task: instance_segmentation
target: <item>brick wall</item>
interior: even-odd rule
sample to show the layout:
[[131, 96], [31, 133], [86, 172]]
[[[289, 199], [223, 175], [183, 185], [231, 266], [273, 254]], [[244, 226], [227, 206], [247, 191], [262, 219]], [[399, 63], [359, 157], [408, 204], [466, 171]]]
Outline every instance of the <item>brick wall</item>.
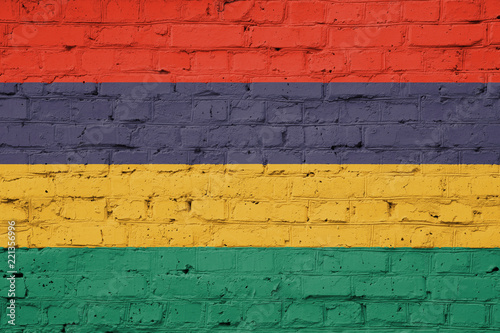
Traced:
[[[198, 332], [202, 331], [415, 332], [494, 332], [500, 330], [499, 280], [500, 194], [500, 50], [500, 3], [496, 0], [337, 1], [95, 0], [56, 0], [26, 1], [0, 0], [0, 220], [17, 220], [18, 266], [18, 332]], [[0, 286], [0, 306], [7, 306], [5, 278]], [[4, 315], [0, 319], [1, 330], [11, 330]], [[1, 227], [0, 241], [7, 246], [6, 228]]]
[[0, 23], [1, 70], [4, 76], [16, 81], [60, 80], [141, 81], [148, 74], [160, 81], [203, 81], [203, 77], [208, 80], [241, 82], [266, 80], [323, 81], [335, 80], [392, 82], [397, 81], [480, 82], [497, 79], [499, 60], [497, 47], [500, 43], [499, 5], [496, 0], [448, 1], [284, 1], [125, 1], [41, 1], [39, 5], [23, 5], [16, 1], [5, 0]]
[[154, 249], [52, 249], [21, 251], [23, 278], [17, 280], [20, 296], [18, 307], [19, 324], [45, 331], [73, 330], [77, 327], [84, 327], [86, 332], [127, 331], [184, 332], [188, 331], [285, 332], [306, 329], [317, 332], [347, 331], [352, 332], [437, 332], [439, 328], [455, 332], [495, 332], [500, 328], [500, 311], [498, 283], [498, 250], [432, 250], [330, 249]]

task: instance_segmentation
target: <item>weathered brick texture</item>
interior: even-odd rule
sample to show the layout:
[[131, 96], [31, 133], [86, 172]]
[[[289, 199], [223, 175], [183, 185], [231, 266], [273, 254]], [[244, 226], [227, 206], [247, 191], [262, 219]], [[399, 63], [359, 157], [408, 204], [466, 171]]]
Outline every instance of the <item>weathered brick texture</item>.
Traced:
[[[17, 308], [17, 332], [298, 332], [500, 332], [499, 246], [500, 232], [500, 83], [500, 0], [322, 0], [318, 1], [146, 0], [51, 0], [29, 1], [0, 0], [0, 220], [17, 220], [17, 243], [30, 249], [18, 249]], [[7, 279], [0, 280], [0, 307], [6, 309]], [[2, 314], [0, 332], [11, 330]], [[2, 229], [0, 242], [5, 243], [6, 233]]]
[[[274, 164], [281, 163], [363, 163], [498, 164], [500, 156], [500, 114], [499, 110], [500, 84], [466, 83], [462, 84], [444, 83], [226, 83], [51, 83], [7, 83], [0, 86], [0, 153], [13, 156], [2, 163], [183, 163], [187, 164], [208, 163]], [[254, 153], [251, 158], [245, 155], [249, 150]]]
[[[14, 81], [65, 80], [120, 81], [119, 77], [141, 82], [145, 75], [155, 75], [155, 81], [199, 81], [203, 76], [218, 81], [246, 82], [256, 80], [328, 81], [332, 80], [391, 81], [457, 81], [480, 82], [498, 79], [498, 18], [500, 10], [497, 0], [446, 1], [425, 0], [415, 1], [233, 1], [213, 0], [191, 1], [181, 0], [79, 1], [59, 0], [25, 4], [20, 1], [3, 0], [0, 18], [0, 35], [2, 80]], [[445, 55], [436, 60], [436, 52]]]
[[[25, 276], [18, 279], [18, 322], [29, 330], [52, 332], [63, 330], [67, 332], [146, 331], [164, 332], [209, 331], [223, 330], [235, 332], [287, 332], [306, 329], [310, 331], [389, 332], [415, 331], [430, 332], [446, 331], [461, 332], [496, 332], [500, 327], [499, 281], [498, 270], [500, 254], [498, 250], [463, 249], [394, 250], [372, 249], [200, 249], [193, 248], [104, 249], [53, 249], [19, 251], [19, 264]], [[6, 284], [1, 289], [3, 295]]]

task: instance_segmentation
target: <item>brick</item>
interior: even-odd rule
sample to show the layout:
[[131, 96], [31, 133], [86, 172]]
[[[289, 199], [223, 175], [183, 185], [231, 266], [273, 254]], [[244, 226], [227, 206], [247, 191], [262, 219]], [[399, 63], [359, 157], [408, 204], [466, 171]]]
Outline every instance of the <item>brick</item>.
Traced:
[[264, 250], [246, 250], [238, 253], [238, 270], [244, 272], [265, 272], [272, 271], [274, 267], [274, 257], [272, 252]]
[[102, 4], [105, 11], [104, 20], [114, 22], [136, 22], [139, 17], [139, 2], [132, 0], [119, 1], [115, 0], [107, 0]]
[[306, 60], [304, 52], [279, 52], [272, 55], [270, 63], [270, 72], [277, 74], [287, 73], [292, 75], [297, 74], [304, 73], [305, 69]]
[[347, 70], [347, 67], [345, 55], [341, 52], [324, 52], [320, 53], [314, 53], [309, 56], [307, 61], [308, 67], [311, 71], [321, 73], [344, 72]]
[[448, 22], [471, 21], [479, 21], [481, 18], [481, 6], [480, 2], [476, 1], [467, 1], [449, 0], [445, 0], [443, 4], [443, 10], [442, 14], [443, 20]]
[[191, 67], [191, 62], [189, 54], [185, 52], [159, 52], [158, 57], [158, 62], [159, 70], [170, 71], [189, 70]]
[[194, 101], [193, 108], [193, 120], [197, 121], [208, 122], [219, 122], [227, 120], [228, 114], [227, 107], [227, 103], [224, 101], [204, 100], [206, 101], [200, 100], [202, 101]]
[[393, 100], [382, 103], [381, 104], [382, 121], [395, 121], [400, 122], [417, 121], [419, 118], [419, 102], [416, 100]]
[[[446, 182], [444, 178], [430, 176], [426, 177], [412, 176], [410, 179], [408, 176], [398, 176], [389, 178], [384, 176], [374, 177], [369, 176], [367, 179], [367, 191], [369, 196], [380, 196], [384, 197], [391, 196], [403, 196], [407, 195], [428, 196], [443, 196], [446, 191]], [[404, 191], [399, 190], [404, 187]], [[395, 192], [397, 188], [399, 191]]]
[[28, 100], [26, 99], [14, 99], [10, 98], [8, 99], [0, 99], [0, 119], [15, 120], [24, 120], [28, 118], [28, 112], [27, 108]]
[[366, 3], [366, 16], [365, 20], [371, 23], [384, 23], [399, 22], [401, 15], [401, 8], [402, 4], [398, 2], [393, 3], [387, 2], [382, 2], [378, 3], [372, 2], [374, 3]]
[[178, 301], [171, 304], [169, 308], [168, 316], [167, 316], [169, 323], [176, 325], [188, 323], [199, 323], [203, 315], [203, 304], [198, 302], [191, 302], [187, 301], [181, 302]]
[[320, 258], [320, 263], [322, 259], [322, 271], [336, 273], [340, 272], [357, 273], [365, 273], [388, 272], [388, 256], [383, 253], [374, 252], [369, 254], [361, 251], [359, 252], [345, 253], [331, 256], [331, 255], [326, 254]]
[[450, 323], [453, 325], [472, 327], [481, 327], [485, 325], [487, 311], [485, 306], [481, 304], [452, 304], [450, 307]]
[[236, 256], [235, 252], [229, 250], [223, 253], [225, 254], [220, 253], [220, 251], [205, 250], [198, 253], [198, 257], [199, 263], [197, 268], [201, 271], [218, 271], [231, 270], [235, 268], [235, 264]]
[[499, 270], [500, 264], [500, 259], [498, 255], [494, 253], [489, 252], [480, 255], [476, 254], [473, 255], [472, 264], [472, 273], [482, 273], [495, 272]]
[[391, 260], [391, 271], [400, 274], [424, 274], [429, 271], [429, 267], [430, 259], [429, 255], [422, 253], [400, 252], [402, 253], [393, 253]]
[[403, 7], [402, 14], [403, 20], [413, 22], [431, 22], [438, 21], [439, 19], [440, 5], [439, 1], [426, 1], [424, 7], [421, 1], [403, 1]]
[[488, 39], [490, 44], [492, 44], [496, 45], [500, 44], [500, 24], [496, 23], [492, 23], [489, 27], [489, 34]]
[[288, 20], [293, 24], [316, 23], [321, 23], [325, 22], [326, 4], [321, 2], [315, 2], [301, 1], [299, 2], [290, 2], [288, 5]]
[[467, 50], [464, 55], [464, 69], [469, 70], [497, 70], [500, 66], [500, 61], [498, 55], [500, 54], [500, 50], [494, 49], [487, 49], [480, 52], [476, 50]]
[[153, 294], [164, 297], [165, 295], [182, 296], [185, 298], [196, 297], [202, 298], [208, 296], [208, 284], [206, 279], [199, 279], [195, 276], [191, 275], [172, 276], [161, 276], [161, 275], [154, 278], [155, 285], [152, 288]]
[[78, 287], [77, 296], [82, 297], [141, 297], [146, 294], [147, 282], [144, 277], [136, 276], [135, 277], [131, 276], [121, 275], [111, 278], [97, 275], [98, 276], [93, 276], [87, 277], [78, 283]]
[[242, 323], [244, 328], [246, 323], [251, 327], [254, 325], [262, 326], [266, 326], [278, 324], [281, 320], [281, 303], [265, 303], [263, 304], [253, 304], [249, 306], [244, 315], [245, 321]]
[[383, 60], [384, 55], [378, 51], [362, 50], [364, 51], [351, 51], [349, 57], [350, 67], [351, 71], [360, 71], [364, 72], [369, 71], [381, 71], [383, 68]]
[[192, 21], [196, 22], [207, 21], [212, 21], [218, 18], [218, 4], [210, 0], [203, 0], [190, 3], [189, 6], [181, 6], [181, 18], [185, 21]]
[[163, 316], [163, 307], [161, 303], [133, 303], [130, 307], [129, 312], [129, 316], [128, 320], [133, 323], [137, 325], [153, 325], [158, 322], [162, 320]]
[[210, 71], [218, 71], [227, 72], [229, 68], [229, 54], [225, 51], [214, 51], [210, 52], [196, 52], [194, 56], [193, 70]]
[[366, 303], [366, 321], [372, 325], [382, 326], [406, 323], [406, 307], [404, 303], [396, 303], [389, 302], [385, 303]]
[[344, 301], [339, 303], [326, 303], [326, 315], [325, 326], [341, 326], [346, 325], [361, 324], [363, 320], [361, 304], [353, 302]]
[[191, 114], [192, 106], [191, 101], [165, 101], [161, 100], [154, 103], [154, 115], [155, 123], [165, 123], [176, 124], [189, 123], [191, 120]]
[[104, 27], [100, 29], [93, 32], [95, 43], [99, 45], [106, 46], [130, 46], [134, 43], [135, 37], [138, 33], [138, 28], [133, 26], [110, 26], [108, 27]]
[[173, 25], [171, 30], [172, 46], [177, 47], [184, 47], [188, 48], [192, 47], [201, 48], [212, 48], [235, 47], [241, 47], [244, 43], [244, 31], [243, 26], [231, 25], [227, 26], [217, 25]]
[[339, 123], [353, 123], [376, 122], [380, 122], [381, 114], [381, 108], [380, 103], [376, 102], [368, 101], [350, 101], [344, 105], [344, 107], [340, 109], [340, 116]]
[[343, 3], [328, 3], [326, 21], [327, 23], [340, 24], [349, 24], [362, 23], [365, 9], [365, 5], [362, 3]]
[[63, 15], [65, 21], [72, 22], [97, 22], [101, 21], [102, 11], [101, 5], [101, 1], [97, 0], [91, 0], [83, 2], [78, 0], [67, 0], [65, 4]]
[[9, 40], [9, 45], [14, 46], [58, 46], [82, 46], [86, 44], [88, 40], [88, 28], [84, 26], [61, 27], [46, 25], [33, 25], [31, 26], [25, 25], [13, 27]]
[[348, 202], [340, 201], [326, 201], [324, 202], [311, 202], [309, 209], [309, 220], [315, 222], [347, 222], [349, 219], [349, 212], [350, 208]]
[[143, 16], [146, 21], [156, 21], [171, 20], [180, 19], [181, 15], [181, 2], [174, 2], [166, 0], [152, 0], [144, 3], [144, 12]]
[[16, 318], [15, 325], [31, 325], [40, 323], [40, 308], [35, 304], [26, 303], [22, 303], [16, 300]]
[[322, 97], [322, 83], [316, 83], [298, 84], [291, 82], [290, 83], [268, 84], [264, 83], [260, 84], [253, 84], [250, 86], [251, 92], [254, 97], [277, 98], [296, 99], [300, 100], [305, 99], [313, 100], [314, 99], [318, 99]]
[[62, 5], [58, 0], [53, 2], [46, 2], [40, 3], [32, 2], [28, 2], [24, 4], [20, 7], [20, 15], [23, 20], [27, 20], [37, 22], [43, 22], [58, 21], [61, 19]]
[[270, 123], [296, 123], [300, 124], [302, 121], [302, 105], [299, 103], [286, 103], [274, 102], [274, 103], [268, 103], [267, 120]]
[[125, 310], [122, 306], [114, 304], [95, 304], [89, 306], [88, 313], [88, 321], [90, 324], [107, 325], [116, 325], [120, 323], [123, 319]]
[[315, 257], [314, 253], [298, 250], [293, 251], [288, 251], [282, 255], [276, 258], [276, 262], [278, 271], [283, 272], [299, 272], [301, 271], [306, 272], [310, 272], [314, 270], [315, 266]]
[[48, 121], [68, 121], [70, 118], [70, 100], [63, 100], [51, 99], [49, 100], [42, 100], [32, 101], [30, 107], [31, 117], [33, 120]]
[[415, 304], [410, 304], [408, 310], [410, 323], [419, 325], [424, 324], [442, 325], [445, 321], [445, 311], [446, 313], [445, 305], [441, 304], [431, 303], [417, 303]]
[[304, 105], [304, 119], [305, 123], [334, 123], [338, 122], [339, 118], [339, 114], [341, 109], [343, 105], [341, 102], [331, 102], [333, 103], [325, 102], [309, 102]]
[[238, 21], [262, 23], [280, 22], [283, 20], [285, 11], [285, 4], [281, 1], [240, 1], [238, 2], [224, 3], [223, 19], [227, 21]]
[[72, 101], [71, 108], [71, 116], [73, 120], [80, 122], [84, 122], [101, 121], [108, 120], [112, 115], [113, 109], [113, 105], [111, 100], [99, 99], [80, 99], [76, 101]]
[[2, 11], [0, 14], [0, 20], [4, 21], [9, 20], [15, 20], [18, 18], [19, 14], [19, 9], [17, 5], [11, 1], [9, 0], [2, 0], [1, 2], [0, 0], [0, 5], [2, 9]]
[[91, 49], [83, 51], [85, 52], [82, 55], [82, 71], [93, 73], [109, 71], [116, 66], [115, 61], [115, 51], [111, 50], [100, 50]]
[[424, 68], [427, 70], [438, 70], [436, 71], [445, 70], [461, 70], [462, 66], [463, 52], [459, 50], [426, 50], [424, 53]]
[[483, 38], [485, 27], [481, 25], [470, 25], [466, 26], [462, 25], [442, 25], [438, 26], [432, 25], [421, 25], [419, 26], [412, 26], [409, 30], [409, 41], [412, 46], [448, 47], [463, 46], [471, 46], [479, 44], [483, 41]]
[[451, 272], [456, 273], [466, 273], [470, 271], [471, 259], [469, 254], [457, 252], [458, 253], [437, 253], [433, 256], [434, 260], [435, 271], [441, 273], [447, 273]]
[[299, 27], [260, 27], [258, 26], [251, 29], [250, 33], [251, 43], [251, 47], [260, 47], [264, 46], [278, 48], [306, 47], [310, 48], [323, 46], [323, 38], [324, 32], [322, 27], [307, 26]]
[[424, 297], [426, 293], [425, 278], [415, 276], [409, 277], [397, 276], [395, 277], [355, 277], [353, 280], [354, 292], [355, 296], [376, 297], [382, 297], [394, 299], [395, 298], [401, 298], [420, 299]]
[[342, 49], [356, 47], [356, 48], [377, 47], [396, 47], [402, 45], [405, 34], [403, 28], [396, 26], [389, 26], [385, 27], [357, 27], [353, 28], [349, 27], [344, 28], [336, 27], [330, 28], [329, 46], [335, 49]]
[[497, 19], [499, 15], [500, 11], [500, 5], [497, 1], [493, 0], [484, 0], [483, 17], [485, 19]]
[[265, 121], [265, 102], [260, 101], [236, 100], [230, 102], [230, 119], [232, 123], [242, 123], [255, 122], [257, 123]]
[[315, 276], [308, 276], [303, 279], [303, 289], [304, 297], [336, 296], [348, 296], [351, 294], [350, 279], [347, 277], [337, 277]]
[[115, 107], [113, 113], [114, 119], [121, 121], [139, 121], [143, 122], [151, 119], [152, 115], [152, 107], [151, 103], [147, 102], [137, 102], [133, 100], [119, 100], [115, 102]]
[[492, 315], [492, 319], [491, 319], [493, 326], [498, 327], [500, 327], [500, 306], [496, 305], [494, 307], [493, 305]]
[[323, 310], [321, 305], [312, 303], [311, 304], [303, 303], [293, 303], [285, 305], [283, 316], [283, 324], [287, 327], [313, 327], [320, 324], [323, 319]]
[[76, 304], [70, 304], [69, 307], [66, 303], [62, 305], [56, 305], [48, 307], [47, 314], [48, 322], [50, 325], [71, 324], [79, 324], [81, 320], [82, 312], [81, 306], [79, 306]]
[[249, 72], [247, 73], [256, 72], [264, 72], [268, 68], [268, 64], [269, 60], [267, 54], [260, 52], [241, 52], [239, 53], [234, 53], [232, 57], [231, 67], [233, 71], [238, 72]]
[[209, 304], [207, 310], [208, 322], [209, 324], [223, 326], [221, 325], [233, 326], [237, 326], [242, 319], [241, 310], [240, 308], [231, 304]]
[[396, 71], [423, 70], [423, 57], [422, 53], [418, 52], [387, 52], [386, 55], [385, 61], [387, 69]]
[[302, 179], [298, 178], [292, 179], [292, 197], [297, 197], [322, 198], [329, 199], [336, 198], [359, 197], [364, 195], [364, 179], [359, 178], [357, 179], [348, 179], [340, 177], [330, 178], [324, 178], [314, 177], [317, 178], [306, 182]]
[[470, 300], [488, 300], [495, 297], [495, 293], [491, 293], [494, 289], [494, 282], [486, 278], [474, 277], [465, 277], [450, 276], [446, 277], [438, 277], [428, 278], [427, 285], [432, 298], [442, 300], [448, 300], [452, 299], [457, 300], [461, 299]]
[[308, 126], [304, 128], [305, 138], [305, 145], [308, 147], [317, 147], [326, 148], [334, 146], [343, 146], [352, 147], [358, 145], [361, 141], [361, 135], [359, 127], [349, 126]]
[[430, 128], [430, 126], [425, 128], [409, 125], [401, 125], [367, 126], [365, 134], [365, 145], [368, 147], [393, 147], [397, 141], [397, 147], [435, 147], [441, 144], [441, 132], [439, 128]]

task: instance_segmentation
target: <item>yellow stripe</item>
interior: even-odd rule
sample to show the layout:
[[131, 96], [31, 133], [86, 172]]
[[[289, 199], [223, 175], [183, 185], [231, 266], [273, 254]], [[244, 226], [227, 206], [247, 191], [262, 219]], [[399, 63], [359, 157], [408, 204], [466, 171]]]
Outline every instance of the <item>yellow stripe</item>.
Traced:
[[[0, 220], [17, 220], [17, 243], [24, 247], [88, 247], [233, 246], [274, 247], [288, 246], [305, 247], [471, 247], [486, 248], [500, 246], [500, 169], [494, 165], [192, 165], [0, 165]], [[5, 223], [0, 229], [1, 246], [7, 245], [7, 227]]]

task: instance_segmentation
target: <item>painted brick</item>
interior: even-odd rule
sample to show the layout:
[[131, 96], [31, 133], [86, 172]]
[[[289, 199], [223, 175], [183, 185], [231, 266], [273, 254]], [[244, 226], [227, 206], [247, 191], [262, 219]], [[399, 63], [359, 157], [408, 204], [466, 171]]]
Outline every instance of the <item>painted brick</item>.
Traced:
[[[455, 330], [466, 329], [479, 332], [490, 327], [498, 327], [495, 287], [497, 279], [494, 272], [477, 277], [472, 274], [448, 272], [434, 265], [427, 265], [428, 270], [407, 270], [404, 276], [394, 270], [389, 277], [384, 271], [373, 271], [365, 275], [349, 272], [333, 272], [321, 269], [321, 257], [348, 258], [352, 250], [339, 248], [276, 248], [242, 249], [159, 248], [91, 249], [47, 248], [41, 250], [20, 249], [19, 264], [26, 274], [16, 282], [22, 291], [22, 280], [26, 281], [28, 302], [19, 300], [19, 326], [30, 328], [39, 325], [47, 329], [53, 329], [66, 325], [87, 325], [150, 330], [166, 324], [169, 330], [180, 327], [195, 330], [226, 326], [242, 329], [253, 329], [285, 331], [290, 329], [355, 327], [370, 330], [385, 329], [390, 325], [394, 330], [413, 329], [430, 326]], [[405, 258], [408, 267], [415, 267], [426, 257], [456, 258], [460, 255], [487, 258], [499, 251], [484, 249], [463, 249], [459, 251], [446, 249], [370, 249], [355, 249], [356, 253], [367, 263], [389, 258]], [[52, 275], [66, 272], [63, 278], [52, 279], [39, 274], [44, 267], [49, 268]], [[62, 280], [69, 287], [58, 293], [57, 302], [49, 296], [55, 294], [52, 285], [60, 285]], [[144, 283], [129, 283], [141, 275], [148, 276], [148, 288], [143, 290]], [[136, 295], [149, 298], [155, 295], [155, 301], [139, 302]], [[491, 324], [488, 320], [489, 306], [483, 300], [491, 304]], [[442, 295], [438, 299], [434, 296], [437, 291]], [[319, 262], [318, 268], [314, 264], [317, 258]]]
[[486, 307], [481, 304], [452, 304], [450, 308], [450, 321], [452, 325], [469, 326], [476, 327], [480, 327], [485, 325], [486, 317]]
[[349, 302], [345, 302], [337, 303], [327, 303], [325, 307], [326, 309], [326, 315], [325, 326], [341, 326], [346, 325], [361, 324], [363, 321], [362, 309], [361, 304], [353, 302]]
[[163, 316], [163, 307], [161, 303], [135, 303], [130, 306], [129, 312], [129, 321], [135, 324], [139, 325], [143, 324], [144, 325], [153, 325], [161, 320]]
[[[113, 0], [16, 2], [0, 0], [0, 97], [0, 162], [47, 165], [16, 166], [1, 174], [1, 215], [28, 223], [19, 228], [19, 241], [31, 249], [20, 248], [19, 265], [25, 276], [17, 279], [20, 331], [188, 331], [237, 330], [242, 331], [351, 330], [389, 332], [414, 331], [495, 331], [500, 325], [498, 278], [498, 209], [499, 118], [498, 57], [500, 5], [494, 0], [363, 1], [325, 2], [297, 1], [217, 1]], [[155, 172], [156, 163], [231, 164], [219, 170], [208, 168], [195, 176], [196, 164]], [[331, 249], [330, 245], [411, 246], [426, 249]], [[87, 246], [143, 246], [146, 241], [162, 248], [91, 249]], [[264, 245], [267, 249], [199, 249], [214, 244], [223, 247]], [[149, 164], [147, 171], [128, 166], [112, 171], [108, 163], [125, 164]], [[437, 249], [442, 246], [471, 245], [461, 250]], [[230, 163], [253, 163], [257, 172]], [[290, 248], [308, 243], [322, 248]], [[318, 166], [276, 165], [307, 162]], [[53, 163], [63, 164], [60, 170], [51, 169]], [[84, 228], [72, 228], [85, 220]], [[426, 162], [463, 165], [433, 165]], [[477, 169], [472, 164], [490, 164]]]
[[435, 325], [444, 324], [445, 320], [445, 314], [446, 310], [444, 304], [426, 303], [419, 303], [415, 304], [410, 304], [408, 310], [410, 322], [417, 325], [424, 324], [431, 324]]
[[373, 325], [380, 326], [392, 325], [399, 324], [403, 323], [407, 321], [406, 312], [406, 305], [403, 303], [370, 303], [366, 305], [366, 320]]
[[318, 325], [322, 321], [323, 317], [323, 310], [321, 305], [312, 303], [313, 304], [306, 304], [292, 303], [285, 306], [283, 317], [283, 324], [288, 327], [303, 327], [304, 325], [308, 325], [308, 327], [313, 327]]
[[307, 297], [332, 296], [347, 296], [351, 294], [350, 279], [346, 277], [320, 277], [310, 276], [304, 278], [303, 284], [304, 296]]

